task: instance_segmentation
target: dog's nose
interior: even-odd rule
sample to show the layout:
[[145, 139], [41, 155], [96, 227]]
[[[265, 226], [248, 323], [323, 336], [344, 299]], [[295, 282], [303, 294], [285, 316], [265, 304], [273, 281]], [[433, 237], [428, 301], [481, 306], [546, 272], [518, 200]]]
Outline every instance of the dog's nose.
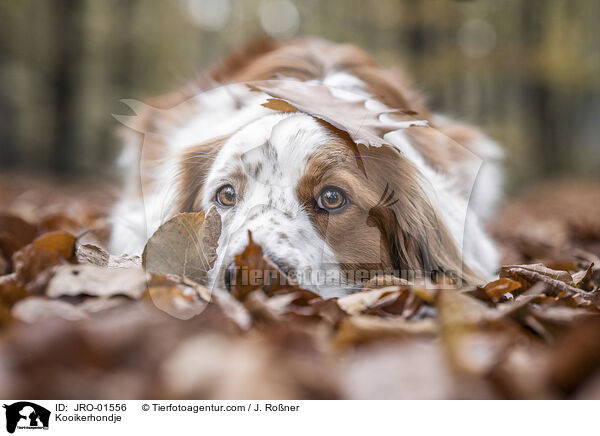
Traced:
[[231, 286], [235, 279], [234, 275], [235, 273], [235, 262], [231, 262], [226, 268], [224, 274], [224, 283], [226, 288], [230, 293], [231, 291]]

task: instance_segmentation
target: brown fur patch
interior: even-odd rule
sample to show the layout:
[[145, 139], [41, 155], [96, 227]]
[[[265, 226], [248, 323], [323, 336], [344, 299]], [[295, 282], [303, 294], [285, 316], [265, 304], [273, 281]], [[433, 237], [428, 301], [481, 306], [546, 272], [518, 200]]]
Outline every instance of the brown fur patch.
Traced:
[[176, 212], [190, 212], [199, 210], [202, 192], [206, 177], [212, 165], [215, 156], [222, 147], [228, 136], [222, 136], [209, 141], [204, 142], [188, 149], [182, 156], [180, 162], [180, 174], [178, 180], [178, 185], [176, 207]]
[[[310, 157], [306, 170], [297, 187], [297, 195], [311, 215], [315, 228], [334, 252], [343, 269], [349, 271], [358, 269], [399, 270], [404, 274], [425, 273], [449, 273], [458, 274], [470, 284], [478, 280], [463, 263], [459, 252], [449, 232], [426, 197], [418, 182], [416, 170], [410, 162], [393, 149], [385, 147], [375, 149], [358, 145], [358, 157], [353, 150], [354, 144], [349, 144], [341, 138], [339, 142], [333, 142], [324, 146]], [[316, 196], [325, 185], [337, 186], [347, 193], [349, 202], [341, 212], [329, 213], [318, 208], [315, 201]]]

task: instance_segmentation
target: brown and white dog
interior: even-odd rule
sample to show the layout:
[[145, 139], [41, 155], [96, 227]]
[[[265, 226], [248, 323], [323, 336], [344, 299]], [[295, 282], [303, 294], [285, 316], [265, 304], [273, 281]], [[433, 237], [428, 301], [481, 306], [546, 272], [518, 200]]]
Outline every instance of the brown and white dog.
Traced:
[[[499, 148], [475, 128], [429, 113], [419, 96], [398, 72], [379, 68], [368, 54], [353, 45], [341, 45], [317, 39], [300, 39], [282, 42], [260, 41], [245, 47], [205, 74], [194, 87], [156, 100], [149, 106], [126, 102], [141, 114], [133, 119], [120, 117], [121, 121], [145, 135], [129, 134], [123, 160], [132, 179], [113, 213], [112, 251], [140, 253], [146, 241], [162, 222], [179, 212], [196, 211], [215, 206], [223, 219], [216, 265], [210, 275], [215, 286], [223, 286], [224, 270], [247, 244], [249, 229], [255, 242], [287, 273], [301, 279], [303, 286], [329, 298], [358, 290], [372, 271], [410, 278], [442, 272], [473, 283], [492, 275], [498, 266], [495, 246], [482, 229], [482, 222], [491, 212], [500, 192]], [[317, 85], [329, 89], [337, 111], [344, 118], [344, 108], [362, 100], [365, 108], [384, 112], [392, 107], [420, 121], [380, 136], [385, 145], [376, 148], [353, 140], [362, 127], [360, 122], [345, 129], [310, 111], [278, 109], [264, 105], [272, 96], [249, 88], [246, 84], [273, 79], [291, 81], [297, 87]]]

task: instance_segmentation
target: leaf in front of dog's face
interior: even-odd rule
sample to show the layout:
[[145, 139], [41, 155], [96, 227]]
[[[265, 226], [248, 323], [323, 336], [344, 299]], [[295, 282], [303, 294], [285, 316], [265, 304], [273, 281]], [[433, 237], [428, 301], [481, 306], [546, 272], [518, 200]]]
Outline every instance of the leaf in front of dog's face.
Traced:
[[[382, 138], [386, 133], [415, 125], [428, 126], [428, 121], [416, 118], [416, 113], [408, 111], [403, 112], [399, 110], [391, 109], [380, 111], [369, 109], [366, 104], [367, 97], [349, 100], [334, 96], [327, 86], [280, 80], [249, 85], [252, 90], [261, 91], [273, 97], [263, 104], [264, 107], [283, 112], [303, 112], [329, 124], [335, 128], [347, 133], [354, 143], [368, 146], [379, 147], [388, 143]], [[388, 122], [380, 120], [381, 114], [389, 114], [393, 116], [393, 120]]]
[[144, 268], [151, 273], [160, 274], [172, 274], [190, 279], [199, 284], [206, 285], [207, 279], [207, 273], [213, 266], [217, 256], [216, 251], [221, 229], [221, 217], [213, 206], [208, 212], [203, 211], [198, 213], [182, 213], [175, 216], [163, 224], [148, 241], [143, 252], [142, 261]]

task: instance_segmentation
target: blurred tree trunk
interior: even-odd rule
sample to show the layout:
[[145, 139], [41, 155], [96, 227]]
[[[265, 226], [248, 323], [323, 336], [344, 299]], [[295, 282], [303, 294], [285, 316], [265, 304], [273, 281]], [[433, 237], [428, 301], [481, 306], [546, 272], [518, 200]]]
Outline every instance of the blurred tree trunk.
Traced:
[[[127, 97], [136, 90], [136, 74], [140, 73], [137, 68], [139, 64], [137, 53], [135, 29], [135, 15], [139, 4], [138, 0], [130, 0], [117, 2], [115, 8], [116, 13], [111, 17], [110, 28], [111, 41], [105, 41], [104, 44], [113, 48], [107, 51], [106, 61], [109, 69], [109, 76], [113, 86], [118, 90], [117, 94], [119, 98]], [[112, 128], [103, 128], [100, 133], [90, 140], [96, 160], [108, 164], [112, 163], [113, 156], [107, 152], [107, 145], [113, 141], [114, 132]], [[112, 102], [104, 103], [110, 106]], [[118, 44], [115, 49], [115, 42]]]
[[[537, 72], [536, 76], [524, 81], [524, 92], [525, 100], [531, 120], [535, 127], [532, 131], [538, 136], [531, 139], [530, 148], [530, 155], [539, 175], [552, 176], [563, 166], [561, 152], [560, 136], [558, 130], [559, 125], [557, 115], [554, 110], [556, 89], [554, 89], [547, 83], [547, 79]], [[530, 2], [524, 1], [522, 5], [521, 16], [522, 47], [529, 53], [538, 52], [544, 33], [543, 25], [548, 25], [544, 19], [548, 6], [543, 2]], [[568, 116], [568, 111], [562, 108], [564, 116]]]
[[552, 176], [561, 167], [560, 144], [558, 143], [559, 137], [556, 127], [554, 111], [553, 110], [552, 91], [546, 84], [539, 82], [530, 82], [525, 85], [525, 94], [528, 101], [535, 127], [534, 131], [537, 132], [537, 137], [532, 142], [533, 146], [531, 152], [533, 162], [537, 162], [538, 170], [541, 175]]
[[[9, 75], [7, 71], [1, 69], [7, 66], [6, 47], [0, 44], [0, 76], [5, 76], [0, 78], [0, 168], [6, 168], [13, 167], [18, 161], [18, 151], [16, 147], [15, 138], [14, 134], [15, 130], [16, 118], [11, 96], [9, 95], [10, 91]], [[0, 38], [0, 42], [4, 40]]]
[[52, 147], [53, 167], [59, 173], [71, 172], [76, 168], [78, 149], [77, 138], [76, 89], [79, 82], [78, 78], [80, 58], [83, 44], [83, 15], [85, 3], [79, 0], [57, 0], [53, 3], [52, 14], [53, 25], [56, 30], [56, 60], [53, 79], [53, 84], [55, 123], [55, 130]]

